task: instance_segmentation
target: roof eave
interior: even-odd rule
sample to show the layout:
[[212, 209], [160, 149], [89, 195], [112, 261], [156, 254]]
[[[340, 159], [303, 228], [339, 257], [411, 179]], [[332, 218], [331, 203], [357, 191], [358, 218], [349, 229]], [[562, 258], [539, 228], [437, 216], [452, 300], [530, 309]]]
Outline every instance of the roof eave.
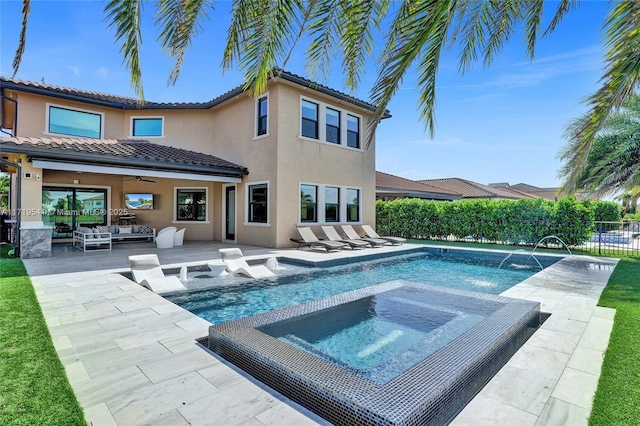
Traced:
[[78, 152], [68, 153], [56, 151], [37, 149], [15, 145], [3, 144], [2, 151], [23, 154], [36, 159], [42, 159], [55, 160], [72, 163], [92, 163], [152, 170], [177, 171], [230, 176], [243, 176], [249, 173], [247, 167], [238, 169], [215, 166], [211, 166], [191, 164], [176, 162], [171, 163], [151, 160], [144, 160], [142, 163], [140, 157], [125, 158], [106, 154], [94, 154]]
[[2, 80], [0, 82], [0, 89], [6, 89], [24, 92], [42, 96], [45, 96], [72, 101], [116, 109], [129, 110], [154, 110], [177, 109], [207, 109], [211, 107], [210, 102], [206, 103], [202, 103], [182, 104], [178, 103], [174, 104], [168, 103], [145, 103], [143, 100], [138, 103], [128, 103], [104, 100], [89, 96], [80, 94], [66, 93], [54, 90], [48, 88], [36, 87], [21, 83]]

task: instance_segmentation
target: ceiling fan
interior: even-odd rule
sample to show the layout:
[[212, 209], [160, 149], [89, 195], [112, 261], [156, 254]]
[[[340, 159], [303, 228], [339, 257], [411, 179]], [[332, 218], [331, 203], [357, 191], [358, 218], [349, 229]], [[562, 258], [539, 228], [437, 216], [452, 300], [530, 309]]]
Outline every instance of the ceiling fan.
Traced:
[[130, 181], [143, 182], [156, 183], [156, 181], [148, 179], [145, 179], [139, 176], [134, 176], [133, 179], [125, 179], [125, 181]]

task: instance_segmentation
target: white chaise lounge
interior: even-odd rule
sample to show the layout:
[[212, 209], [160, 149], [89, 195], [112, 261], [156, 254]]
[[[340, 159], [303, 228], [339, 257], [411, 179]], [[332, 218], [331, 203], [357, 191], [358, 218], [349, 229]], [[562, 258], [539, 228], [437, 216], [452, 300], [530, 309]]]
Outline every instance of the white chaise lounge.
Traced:
[[128, 257], [134, 281], [139, 284], [155, 293], [160, 294], [187, 290], [177, 276], [165, 276], [163, 272], [156, 254], [148, 254], [146, 255], [136, 255]]
[[255, 279], [262, 278], [273, 277], [276, 275], [264, 265], [249, 265], [246, 261], [240, 249], [238, 248], [230, 248], [226, 249], [219, 249], [220, 256], [226, 266], [227, 271], [234, 274], [241, 274]]

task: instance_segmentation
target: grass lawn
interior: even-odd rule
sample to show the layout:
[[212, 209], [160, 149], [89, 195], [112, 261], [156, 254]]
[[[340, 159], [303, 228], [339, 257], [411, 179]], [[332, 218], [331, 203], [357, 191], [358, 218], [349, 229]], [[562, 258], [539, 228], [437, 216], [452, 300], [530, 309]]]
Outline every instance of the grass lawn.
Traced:
[[54, 347], [32, 285], [21, 260], [3, 258], [4, 253], [0, 253], [0, 425], [85, 425], [84, 415], [76, 399]]
[[640, 424], [640, 258], [622, 258], [613, 273], [599, 301], [599, 305], [617, 309], [614, 324], [606, 354], [589, 424], [594, 425], [605, 425]]

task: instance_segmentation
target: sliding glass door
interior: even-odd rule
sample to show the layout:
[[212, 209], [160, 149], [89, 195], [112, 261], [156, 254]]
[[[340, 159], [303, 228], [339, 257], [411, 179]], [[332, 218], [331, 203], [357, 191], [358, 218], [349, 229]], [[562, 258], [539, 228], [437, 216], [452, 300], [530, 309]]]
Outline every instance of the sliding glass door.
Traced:
[[79, 226], [93, 227], [97, 225], [107, 225], [107, 189], [43, 187], [42, 194], [42, 219], [45, 225], [53, 227], [52, 238], [64, 238], [71, 237], [73, 231]]

